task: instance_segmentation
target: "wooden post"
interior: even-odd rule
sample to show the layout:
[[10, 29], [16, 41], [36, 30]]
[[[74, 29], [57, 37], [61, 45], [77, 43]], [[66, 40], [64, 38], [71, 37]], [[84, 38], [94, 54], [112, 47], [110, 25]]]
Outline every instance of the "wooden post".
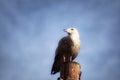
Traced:
[[60, 78], [57, 79], [59, 80], [80, 80], [81, 74], [81, 67], [79, 63], [75, 62], [66, 62], [61, 66], [60, 71]]

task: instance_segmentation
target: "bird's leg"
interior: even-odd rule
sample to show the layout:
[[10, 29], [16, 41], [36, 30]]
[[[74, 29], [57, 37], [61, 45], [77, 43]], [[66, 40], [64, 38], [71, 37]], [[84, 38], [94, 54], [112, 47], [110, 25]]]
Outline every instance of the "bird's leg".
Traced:
[[70, 63], [72, 60], [72, 56], [70, 56]]
[[67, 61], [65, 60], [65, 56], [63, 54], [63, 62]]

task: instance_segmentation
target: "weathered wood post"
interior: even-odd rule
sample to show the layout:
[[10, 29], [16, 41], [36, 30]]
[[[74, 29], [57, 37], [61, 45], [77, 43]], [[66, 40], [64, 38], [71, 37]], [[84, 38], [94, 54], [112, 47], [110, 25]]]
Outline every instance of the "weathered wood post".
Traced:
[[66, 62], [61, 66], [60, 71], [60, 78], [57, 79], [59, 80], [80, 80], [81, 76], [81, 67], [79, 63], [75, 62]]

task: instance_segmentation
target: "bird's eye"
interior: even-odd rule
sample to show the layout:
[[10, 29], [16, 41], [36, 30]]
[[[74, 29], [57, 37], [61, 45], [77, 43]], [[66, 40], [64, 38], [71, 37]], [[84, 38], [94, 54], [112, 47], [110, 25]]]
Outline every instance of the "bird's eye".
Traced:
[[75, 30], [73, 28], [70, 30]]

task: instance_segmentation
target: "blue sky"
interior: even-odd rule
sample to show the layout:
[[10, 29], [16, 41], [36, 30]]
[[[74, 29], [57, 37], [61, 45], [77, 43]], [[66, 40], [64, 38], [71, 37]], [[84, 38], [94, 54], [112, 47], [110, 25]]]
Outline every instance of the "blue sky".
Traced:
[[51, 75], [50, 72], [52, 65], [54, 57], [54, 53], [57, 46], [58, 42], [61, 37], [68, 35], [62, 31], [64, 28], [75, 27], [77, 28], [80, 34], [81, 44], [81, 48], [80, 52], [78, 56], [75, 60], [81, 64], [82, 68], [82, 77], [81, 75], [82, 80], [119, 80], [120, 78], [120, 42], [120, 36], [119, 38], [120, 30], [120, 22], [119, 24], [120, 18], [120, 0], [0, 0], [0, 80], [55, 80], [59, 77], [59, 73], [55, 75]]

